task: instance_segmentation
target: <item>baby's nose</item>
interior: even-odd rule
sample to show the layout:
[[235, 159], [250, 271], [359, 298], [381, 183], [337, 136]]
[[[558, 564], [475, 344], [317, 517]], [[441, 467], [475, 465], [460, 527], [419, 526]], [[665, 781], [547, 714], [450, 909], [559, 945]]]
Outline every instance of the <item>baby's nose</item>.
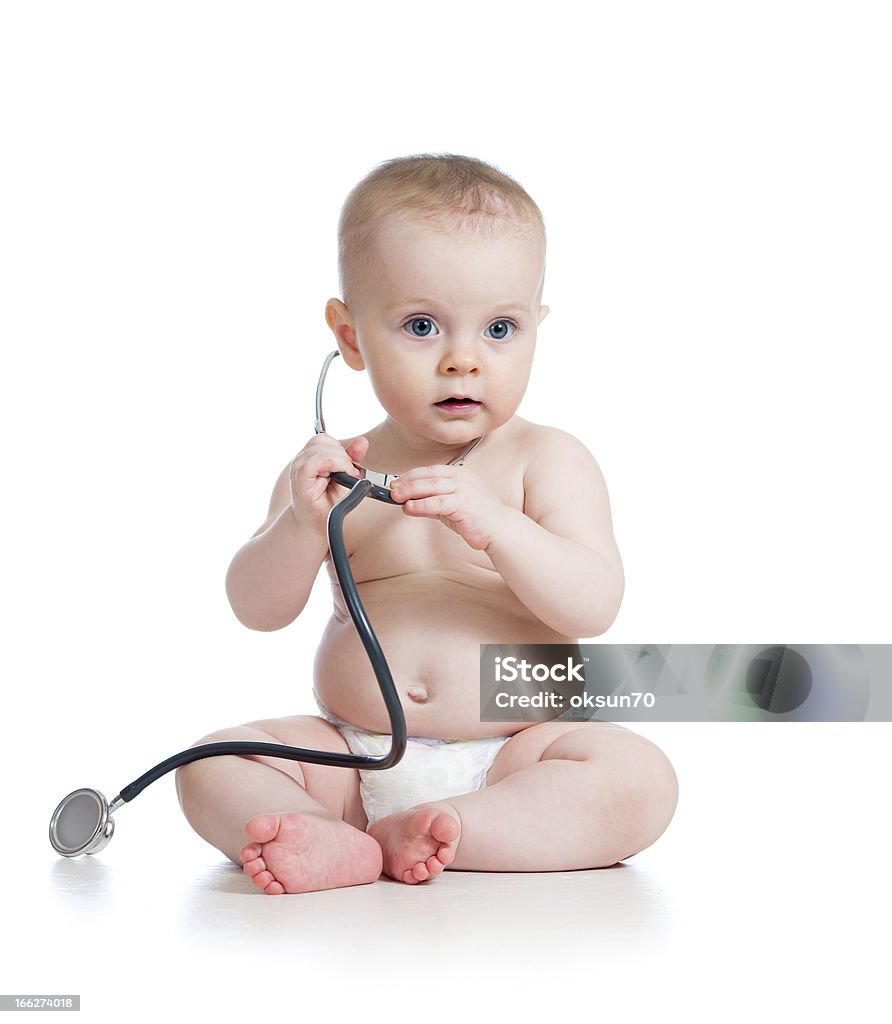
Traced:
[[444, 372], [463, 375], [479, 371], [479, 358], [475, 350], [469, 346], [455, 346], [446, 353], [441, 364], [441, 368]]

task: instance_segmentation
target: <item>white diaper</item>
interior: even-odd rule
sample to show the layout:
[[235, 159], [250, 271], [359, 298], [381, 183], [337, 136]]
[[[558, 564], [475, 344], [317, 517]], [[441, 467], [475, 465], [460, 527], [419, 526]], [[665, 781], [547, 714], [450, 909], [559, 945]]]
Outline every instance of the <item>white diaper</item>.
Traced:
[[[484, 788], [487, 773], [500, 749], [510, 736], [501, 736], [462, 740], [408, 737], [406, 752], [398, 764], [392, 768], [383, 770], [359, 770], [361, 797], [369, 825], [381, 818], [422, 803], [446, 799]], [[332, 715], [316, 697], [321, 717], [336, 726], [346, 742], [351, 753], [380, 757], [390, 749], [391, 738], [390, 734], [374, 734], [345, 722]]]

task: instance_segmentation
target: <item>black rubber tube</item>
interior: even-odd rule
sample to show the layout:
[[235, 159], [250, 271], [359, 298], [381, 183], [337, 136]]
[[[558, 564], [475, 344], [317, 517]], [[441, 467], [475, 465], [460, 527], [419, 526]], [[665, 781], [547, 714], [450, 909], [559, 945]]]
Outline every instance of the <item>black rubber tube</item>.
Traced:
[[227, 741], [205, 744], [185, 750], [166, 759], [121, 790], [119, 796], [125, 802], [129, 802], [150, 784], [177, 767], [211, 756], [258, 754], [312, 763], [369, 770], [389, 769], [401, 760], [406, 748], [407, 732], [404, 712], [386, 660], [359, 597], [343, 538], [343, 522], [346, 515], [358, 506], [367, 495], [396, 504], [390, 496], [384, 498], [373, 492], [385, 490], [366, 480], [359, 480], [338, 472], [333, 479], [351, 489], [330, 511], [327, 523], [327, 535], [333, 563], [347, 607], [373, 668], [390, 718], [392, 742], [388, 753], [379, 757], [313, 750], [277, 744], [247, 741]]

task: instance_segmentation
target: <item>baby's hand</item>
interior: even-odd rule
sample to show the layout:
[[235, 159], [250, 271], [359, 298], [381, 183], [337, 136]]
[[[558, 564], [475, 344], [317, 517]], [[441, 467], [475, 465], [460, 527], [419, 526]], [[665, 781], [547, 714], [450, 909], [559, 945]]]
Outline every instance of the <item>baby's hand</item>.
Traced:
[[486, 550], [506, 507], [473, 471], [464, 466], [438, 465], [414, 468], [402, 475], [391, 487], [392, 496], [401, 503], [404, 513], [410, 516], [438, 519], [459, 535], [475, 550]]
[[355, 438], [345, 447], [329, 435], [324, 433], [313, 437], [292, 461], [290, 469], [290, 487], [292, 512], [296, 521], [311, 530], [324, 532], [329, 511], [345, 492], [330, 484], [330, 474], [337, 472], [345, 472], [358, 479], [359, 474], [352, 462], [360, 463], [370, 447], [368, 439], [363, 436]]

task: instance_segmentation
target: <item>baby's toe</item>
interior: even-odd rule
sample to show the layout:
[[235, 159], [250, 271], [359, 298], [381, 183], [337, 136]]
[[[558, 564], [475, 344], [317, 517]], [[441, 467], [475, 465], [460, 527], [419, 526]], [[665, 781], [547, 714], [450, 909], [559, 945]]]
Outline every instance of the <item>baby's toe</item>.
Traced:
[[430, 833], [433, 838], [441, 843], [450, 843], [457, 839], [460, 831], [458, 823], [455, 818], [446, 813], [439, 813], [433, 818], [430, 828]]
[[261, 845], [254, 843], [252, 843], [245, 846], [241, 849], [239, 854], [243, 862], [259, 857], [261, 853]]
[[252, 878], [253, 884], [257, 887], [265, 890], [270, 883], [277, 881], [272, 873], [267, 870], [263, 870], [259, 873], [255, 874]]
[[426, 867], [430, 877], [440, 873], [444, 870], [445, 866], [438, 858], [437, 856], [431, 856], [426, 862]]
[[274, 880], [263, 889], [266, 894], [273, 895], [284, 894], [285, 890], [281, 883], [276, 880]]
[[262, 857], [259, 856], [251, 860], [246, 861], [243, 867], [244, 872], [250, 877], [252, 878], [262, 871], [266, 870], [266, 864]]
[[456, 852], [454, 846], [444, 846], [440, 848], [435, 856], [443, 867], [448, 866], [454, 860]]
[[262, 844], [272, 841], [277, 836], [280, 822], [279, 815], [267, 813], [253, 817], [244, 826], [245, 835], [256, 844]]

